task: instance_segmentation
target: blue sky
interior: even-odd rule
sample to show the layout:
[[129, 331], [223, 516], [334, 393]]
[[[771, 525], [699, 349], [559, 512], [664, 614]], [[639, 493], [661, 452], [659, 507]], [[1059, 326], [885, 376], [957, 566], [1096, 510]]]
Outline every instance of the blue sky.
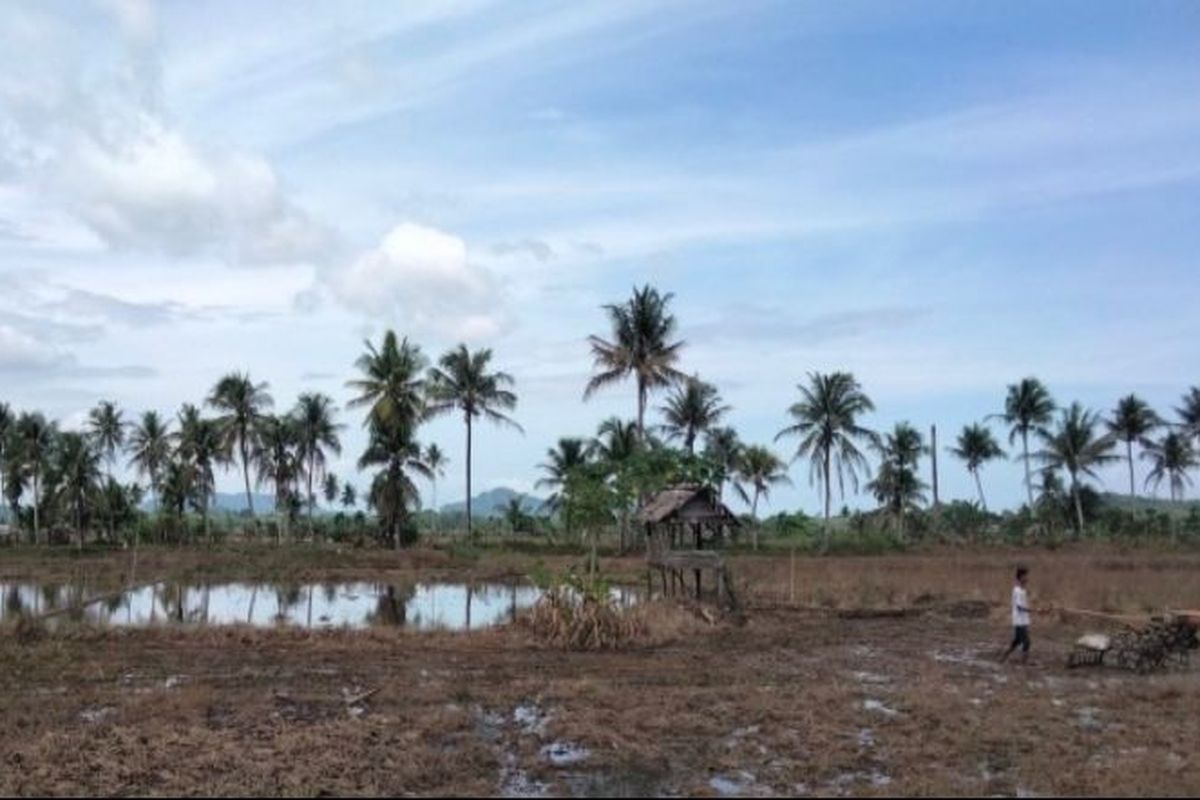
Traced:
[[[580, 398], [590, 365], [585, 336], [604, 332], [600, 307], [647, 281], [673, 293], [686, 347], [683, 366], [720, 386], [744, 440], [770, 443], [809, 370], [853, 369], [879, 407], [870, 424], [937, 424], [945, 444], [961, 426], [999, 410], [1006, 384], [1036, 373], [1062, 402], [1077, 399], [1100, 411], [1134, 390], [1165, 412], [1199, 376], [1196, 252], [1200, 239], [1200, 7], [1193, 3], [715, 2], [496, 3], [489, 0], [389, 3], [149, 3], [115, 0], [100, 3], [10, 3], [0, 21], [0, 393], [17, 407], [41, 407], [73, 426], [100, 397], [167, 412], [201, 397], [223, 371], [248, 368], [287, 408], [302, 389], [325, 390], [341, 402], [362, 339], [394, 326], [436, 354], [460, 340], [489, 347], [518, 381], [525, 437], [497, 429], [481, 432], [475, 483], [530, 489], [544, 451], [561, 435], [587, 435], [609, 414], [633, 415], [633, 391], [611, 390], [584, 404]], [[438, 499], [460, 496], [462, 431], [447, 419], [424, 431], [457, 458]], [[1022, 494], [1016, 463], [989, 466], [983, 479], [994, 506], [1016, 503]], [[796, 488], [779, 492], [768, 508], [818, 508], [805, 468], [795, 467]], [[943, 495], [972, 497], [968, 475], [944, 458]], [[358, 418], [346, 414], [348, 454], [334, 469], [347, 478], [362, 440]], [[1105, 486], [1124, 487], [1120, 471], [1110, 471]]]

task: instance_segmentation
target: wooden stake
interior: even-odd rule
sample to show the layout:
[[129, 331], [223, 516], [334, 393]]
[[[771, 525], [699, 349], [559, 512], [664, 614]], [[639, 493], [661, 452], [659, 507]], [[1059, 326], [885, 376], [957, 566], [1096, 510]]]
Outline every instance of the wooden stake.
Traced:
[[794, 541], [790, 553], [790, 603], [794, 606], [796, 601], [795, 594], [796, 585], [795, 564], [795, 553], [796, 547]]

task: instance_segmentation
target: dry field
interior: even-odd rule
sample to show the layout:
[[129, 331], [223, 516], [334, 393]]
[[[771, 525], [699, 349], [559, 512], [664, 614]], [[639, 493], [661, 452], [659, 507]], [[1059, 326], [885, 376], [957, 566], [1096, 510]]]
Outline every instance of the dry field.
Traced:
[[[626, 652], [566, 653], [546, 649], [519, 626], [469, 634], [226, 629], [65, 631], [24, 639], [11, 629], [0, 634], [0, 794], [541, 794], [607, 795], [1200, 794], [1200, 672], [1194, 667], [1144, 677], [1108, 669], [1066, 670], [1069, 641], [1096, 624], [1050, 618], [1035, 626], [1033, 664], [1001, 667], [993, 659], [1008, 634], [1004, 605], [1011, 565], [1020, 559], [1032, 567], [1035, 602], [1127, 611], [1200, 603], [1200, 557], [1084, 550], [1076, 552], [960, 554], [797, 561], [794, 574], [788, 556], [738, 558], [735, 570], [748, 606], [744, 619], [708, 624], [682, 608], [653, 605], [650, 640]], [[291, 563], [289, 575], [408, 577], [434, 571], [442, 578], [519, 574], [530, 565], [518, 555], [459, 562], [444, 553], [361, 553]], [[0, 553], [0, 575], [12, 578], [46, 570], [118, 581], [121, 558], [93, 556], [88, 563]], [[141, 560], [161, 570], [246, 575], [247, 558], [149, 552]], [[282, 569], [285, 556], [261, 556], [262, 568]], [[635, 559], [608, 566], [636, 579]], [[890, 609], [901, 616], [871, 618], [863, 609]]]

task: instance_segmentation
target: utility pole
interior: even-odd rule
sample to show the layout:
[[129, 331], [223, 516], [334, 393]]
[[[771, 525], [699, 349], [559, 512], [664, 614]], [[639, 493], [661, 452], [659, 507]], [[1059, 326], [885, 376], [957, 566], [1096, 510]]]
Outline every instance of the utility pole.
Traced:
[[938, 465], [937, 428], [936, 424], [931, 426], [931, 451], [932, 473], [933, 508], [936, 512], [940, 504], [939, 496]]

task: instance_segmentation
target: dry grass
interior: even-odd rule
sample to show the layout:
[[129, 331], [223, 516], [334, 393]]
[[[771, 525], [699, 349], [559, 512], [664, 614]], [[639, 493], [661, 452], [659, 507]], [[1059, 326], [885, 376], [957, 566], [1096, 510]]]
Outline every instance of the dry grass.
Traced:
[[1015, 566], [1022, 563], [1031, 569], [1031, 593], [1037, 604], [1115, 612], [1141, 613], [1188, 607], [1200, 598], [1200, 554], [1184, 553], [1169, 554], [1123, 553], [1115, 550], [1087, 549], [1074, 551], [1011, 551], [976, 553], [955, 551], [921, 555], [833, 558], [796, 558], [794, 574], [788, 556], [738, 558], [733, 561], [736, 580], [744, 595], [760, 606], [789, 605], [830, 608], [891, 608], [968, 600], [1005, 605]]
[[[1194, 559], [1086, 552], [989, 556], [956, 555], [798, 562], [804, 605], [890, 608], [916, 604], [923, 593], [943, 598], [915, 617], [846, 619], [787, 606], [789, 559], [737, 558], [735, 576], [759, 584], [744, 625], [700, 621], [690, 610], [655, 603], [645, 606], [649, 638], [621, 651], [577, 652], [546, 647], [519, 626], [469, 634], [223, 629], [52, 632], [25, 642], [0, 632], [0, 794], [438, 794], [495, 794], [541, 783], [554, 794], [712, 794], [735, 785], [745, 794], [1049, 794], [1194, 795], [1200, 792], [1200, 677], [1194, 668], [1144, 676], [1108, 669], [1067, 671], [1064, 658], [1079, 626], [1037, 619], [1032, 665], [1000, 667], [993, 658], [1009, 635], [1004, 613], [969, 620], [940, 612], [966, 600], [1005, 602], [1011, 565], [1019, 558], [1032, 566], [1035, 598], [1132, 610], [1169, 605], [1200, 606]], [[579, 761], [556, 763], [552, 754], [567, 745], [587, 751]]]
[[537, 639], [553, 647], [568, 650], [594, 651], [624, 649], [644, 639], [649, 631], [641, 608], [623, 608], [616, 602], [606, 598], [580, 597], [562, 586], [547, 591], [522, 620]]

